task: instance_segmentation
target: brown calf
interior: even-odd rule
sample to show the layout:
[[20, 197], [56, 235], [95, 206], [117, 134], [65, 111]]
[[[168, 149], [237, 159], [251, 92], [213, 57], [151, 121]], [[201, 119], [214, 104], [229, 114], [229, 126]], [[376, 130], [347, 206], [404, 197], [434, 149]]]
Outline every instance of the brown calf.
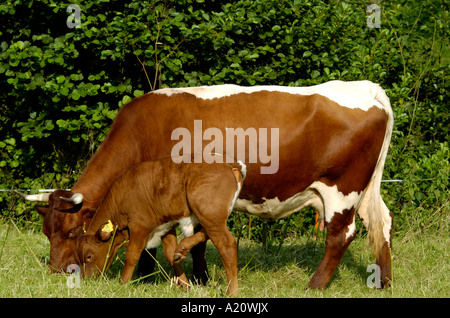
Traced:
[[[239, 163], [233, 164], [196, 164], [174, 163], [169, 156], [163, 159], [145, 162], [132, 167], [115, 181], [95, 215], [86, 234], [79, 237], [77, 252], [79, 262], [84, 276], [97, 275], [108, 268], [117, 249], [128, 241], [124, 269], [120, 279], [125, 283], [130, 281], [136, 264], [144, 248], [156, 247], [161, 237], [179, 223], [186, 237], [194, 234], [193, 228], [198, 224], [203, 225], [202, 237], [196, 235], [190, 247], [209, 237], [220, 253], [226, 271], [228, 282], [228, 294], [233, 297], [238, 290], [237, 271], [237, 250], [236, 241], [227, 228], [226, 222], [242, 187], [244, 165]], [[173, 248], [171, 253], [165, 250], [165, 256], [175, 271], [176, 276], [183, 282], [188, 282], [180, 264], [174, 262]]]

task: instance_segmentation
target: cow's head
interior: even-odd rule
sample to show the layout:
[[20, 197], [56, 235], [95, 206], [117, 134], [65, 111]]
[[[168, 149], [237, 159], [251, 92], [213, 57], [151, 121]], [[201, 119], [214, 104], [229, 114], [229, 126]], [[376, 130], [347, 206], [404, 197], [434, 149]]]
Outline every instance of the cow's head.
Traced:
[[46, 202], [49, 204], [44, 206], [36, 205], [35, 208], [39, 214], [43, 216], [43, 233], [47, 236], [50, 241], [50, 259], [49, 264], [52, 272], [66, 271], [67, 267], [71, 264], [76, 264], [75, 258], [77, 239], [84, 231], [85, 223], [90, 220], [93, 214], [92, 210], [83, 206], [83, 195], [79, 193], [74, 193], [64, 190], [57, 190], [52, 193], [47, 193], [32, 195], [27, 195], [17, 192], [21, 196], [27, 201]]
[[77, 256], [77, 261], [81, 266], [83, 277], [97, 276], [99, 275], [108, 269], [114, 256], [119, 248], [124, 244], [128, 237], [126, 231], [118, 231], [116, 226], [109, 220], [108, 222], [104, 223], [98, 228], [96, 232], [85, 234], [78, 237]]

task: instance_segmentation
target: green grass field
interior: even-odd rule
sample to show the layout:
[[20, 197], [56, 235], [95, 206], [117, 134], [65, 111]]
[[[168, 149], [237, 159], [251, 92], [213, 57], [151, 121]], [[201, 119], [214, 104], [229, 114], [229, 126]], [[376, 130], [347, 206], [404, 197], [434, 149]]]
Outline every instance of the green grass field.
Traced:
[[[316, 246], [308, 237], [288, 238], [278, 251], [278, 246], [266, 252], [261, 245], [244, 239], [240, 239], [239, 254], [239, 278], [240, 290], [239, 297], [261, 298], [265, 297], [292, 298], [328, 297], [333, 298], [362, 297], [380, 298], [401, 297], [450, 297], [450, 276], [448, 248], [449, 244], [449, 233], [430, 233], [409, 233], [402, 237], [394, 238], [393, 262], [394, 276], [393, 288], [385, 290], [377, 290], [366, 287], [366, 282], [371, 272], [366, 271], [367, 267], [374, 262], [366, 238], [357, 238], [350, 246], [325, 291], [309, 290], [305, 289], [309, 280], [317, 267], [324, 252], [324, 234], [319, 235]], [[156, 266], [154, 275], [148, 278], [147, 282], [137, 281], [124, 285], [118, 283], [124, 258], [123, 251], [104, 278], [82, 280], [77, 288], [69, 288], [67, 282], [75, 282], [74, 277], [67, 274], [50, 274], [46, 263], [49, 252], [49, 243], [46, 237], [39, 231], [20, 229], [13, 222], [4, 220], [0, 224], [0, 297], [99, 297], [103, 298], [116, 297], [198, 297], [202, 298], [225, 297], [226, 277], [219, 254], [213, 245], [208, 241], [207, 258], [210, 280], [207, 286], [192, 285], [188, 292], [172, 284], [168, 278], [172, 273], [159, 248], [157, 258], [160, 265]], [[192, 271], [191, 259], [189, 255], [184, 266], [189, 277]]]

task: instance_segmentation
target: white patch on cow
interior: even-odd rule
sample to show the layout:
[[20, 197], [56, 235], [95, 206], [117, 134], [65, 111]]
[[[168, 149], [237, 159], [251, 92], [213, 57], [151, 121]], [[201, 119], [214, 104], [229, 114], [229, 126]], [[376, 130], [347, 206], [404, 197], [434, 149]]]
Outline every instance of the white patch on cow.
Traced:
[[306, 190], [293, 196], [282, 202], [277, 197], [271, 199], [263, 198], [264, 202], [259, 204], [255, 204], [249, 200], [243, 199], [238, 199], [234, 207], [235, 210], [245, 212], [256, 215], [264, 219], [277, 219], [285, 217], [308, 206], [311, 206], [318, 210], [323, 219], [323, 204], [321, 199], [313, 189], [307, 189]]
[[318, 191], [322, 197], [324, 202], [325, 212], [325, 222], [330, 223], [335, 213], [340, 213], [342, 214], [344, 210], [348, 210], [354, 207], [358, 206], [361, 198], [361, 193], [354, 191], [346, 195], [339, 191], [336, 185], [330, 187], [321, 182], [316, 181], [309, 187]]
[[348, 230], [346, 234], [346, 240], [347, 240], [354, 235], [355, 231], [356, 231], [356, 227], [355, 216], [353, 216], [352, 223], [348, 226]]
[[246, 166], [241, 160], [236, 161], [241, 165], [241, 172], [243, 179], [245, 179], [247, 171]]
[[161, 241], [161, 238], [176, 225], [179, 224], [183, 233], [185, 237], [192, 236], [194, 233], [194, 227], [199, 223], [197, 218], [193, 215], [183, 218], [177, 221], [171, 221], [156, 227], [150, 234], [147, 239], [146, 249], [149, 249], [158, 247]]
[[193, 95], [198, 98], [206, 100], [211, 100], [215, 98], [222, 98], [243, 93], [249, 94], [262, 91], [279, 92], [298, 95], [307, 95], [318, 94], [326, 97], [342, 106], [354, 109], [358, 108], [366, 111], [374, 106], [385, 109], [387, 96], [379, 85], [368, 81], [359, 81], [345, 82], [336, 80], [313, 86], [303, 87], [279, 86], [253, 86], [247, 87], [230, 84], [211, 86], [207, 86], [180, 88], [165, 88], [152, 92], [158, 94], [166, 94], [168, 97], [174, 94], [187, 93]]
[[183, 233], [184, 237], [188, 237], [193, 235], [194, 233], [194, 229], [195, 227], [199, 222], [195, 215], [191, 215], [191, 216], [179, 220], [179, 225]]
[[[229, 208], [229, 214], [231, 213], [235, 205], [239, 195], [242, 188], [242, 182], [238, 182], [237, 180], [237, 189], [235, 193], [234, 197], [231, 204]], [[242, 176], [242, 181], [245, 179], [246, 175], [246, 166], [241, 160], [237, 160], [240, 165], [240, 172]]]
[[[306, 190], [289, 198], [284, 201], [280, 201], [277, 197], [270, 199], [263, 198], [264, 202], [260, 204], [255, 204], [248, 200], [244, 199], [238, 199], [234, 207], [235, 210], [253, 214], [265, 219], [277, 219], [285, 217], [295, 212], [310, 206], [317, 210], [321, 219], [325, 219], [328, 224], [332, 219], [336, 213], [343, 213], [344, 210], [348, 210], [353, 207], [357, 207], [361, 198], [361, 194], [355, 191], [345, 195], [339, 191], [336, 185], [331, 187], [321, 182], [317, 181], [309, 186]], [[347, 238], [354, 234], [355, 228], [355, 223], [353, 218], [353, 222], [348, 226]]]
[[237, 182], [237, 189], [235, 193], [234, 197], [231, 204], [229, 208], [228, 214], [230, 214], [231, 213], [240, 193], [241, 187], [242, 187], [240, 182]]
[[163, 236], [177, 224], [177, 221], [173, 221], [166, 223], [156, 227], [150, 234], [147, 239], [146, 249], [156, 248], [160, 243], [162, 235]]

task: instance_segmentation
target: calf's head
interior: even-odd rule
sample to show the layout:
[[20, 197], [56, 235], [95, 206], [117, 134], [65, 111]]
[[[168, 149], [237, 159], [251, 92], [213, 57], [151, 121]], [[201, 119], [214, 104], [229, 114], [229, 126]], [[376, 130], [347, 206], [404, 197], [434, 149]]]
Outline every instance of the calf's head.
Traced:
[[43, 216], [43, 232], [48, 238], [50, 242], [50, 258], [49, 265], [52, 272], [66, 271], [67, 267], [71, 264], [75, 264], [75, 257], [77, 237], [82, 234], [86, 222], [90, 221], [95, 210], [88, 208], [83, 199], [82, 194], [64, 190], [57, 190], [52, 193], [46, 193], [34, 195], [26, 195], [16, 191], [21, 196], [26, 200], [31, 201], [49, 203], [46, 205], [36, 205], [35, 208], [39, 214]]
[[77, 262], [81, 267], [82, 274], [84, 277], [97, 276], [99, 275], [108, 269], [114, 256], [119, 248], [124, 244], [128, 237], [126, 231], [118, 231], [116, 226], [110, 220], [107, 222], [102, 224], [95, 233], [90, 234], [90, 233], [85, 234], [78, 237], [77, 252]]

